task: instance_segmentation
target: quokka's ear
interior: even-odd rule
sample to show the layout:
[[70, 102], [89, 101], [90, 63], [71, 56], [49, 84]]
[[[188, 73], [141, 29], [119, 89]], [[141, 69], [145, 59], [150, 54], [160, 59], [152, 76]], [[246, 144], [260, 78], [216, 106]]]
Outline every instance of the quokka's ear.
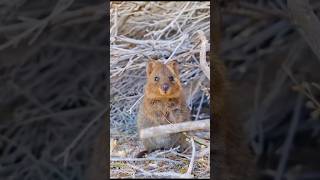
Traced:
[[172, 69], [177, 76], [179, 75], [179, 65], [177, 61], [175, 60], [172, 60], [166, 64], [171, 68], [172, 68]]
[[155, 65], [157, 61], [153, 59], [149, 59], [151, 60], [148, 60], [146, 70], [147, 76], [149, 76], [152, 72], [154, 69]]

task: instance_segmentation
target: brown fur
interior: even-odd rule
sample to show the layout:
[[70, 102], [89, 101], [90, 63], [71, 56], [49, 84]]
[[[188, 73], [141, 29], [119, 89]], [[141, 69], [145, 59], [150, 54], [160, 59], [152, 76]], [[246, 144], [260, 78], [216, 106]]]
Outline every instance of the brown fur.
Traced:
[[[167, 124], [188, 121], [190, 120], [190, 113], [187, 107], [182, 87], [180, 82], [179, 75], [178, 65], [176, 61], [172, 61], [167, 64], [163, 64], [158, 61], [154, 60], [149, 60], [147, 67], [147, 82], [145, 86], [144, 98], [140, 106], [137, 121], [138, 126], [138, 130], [150, 127]], [[185, 139], [186, 137], [181, 133], [176, 133], [164, 136], [142, 139], [145, 149], [149, 152], [158, 149], [165, 149], [180, 145], [181, 150], [184, 150], [188, 144]], [[169, 87], [166, 93], [163, 89], [163, 85], [167, 84]], [[174, 79], [173, 81], [169, 80], [171, 75]], [[158, 77], [158, 81], [155, 80], [155, 77]]]

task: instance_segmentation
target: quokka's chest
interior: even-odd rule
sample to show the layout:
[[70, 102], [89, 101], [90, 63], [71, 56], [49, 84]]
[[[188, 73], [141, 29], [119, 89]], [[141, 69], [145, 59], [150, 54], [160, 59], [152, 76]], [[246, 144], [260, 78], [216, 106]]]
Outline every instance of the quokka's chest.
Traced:
[[148, 114], [152, 117], [153, 117], [155, 121], [159, 122], [161, 124], [167, 124], [172, 123], [184, 121], [182, 120], [185, 119], [186, 113], [186, 108], [182, 105], [178, 103], [172, 102], [168, 101], [170, 102], [155, 102], [150, 105], [150, 110]]

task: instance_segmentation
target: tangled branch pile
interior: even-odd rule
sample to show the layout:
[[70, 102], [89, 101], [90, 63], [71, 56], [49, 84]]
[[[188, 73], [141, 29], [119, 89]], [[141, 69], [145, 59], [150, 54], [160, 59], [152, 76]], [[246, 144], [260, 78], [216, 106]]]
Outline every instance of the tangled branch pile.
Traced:
[[[319, 179], [319, 167], [315, 166], [319, 160], [319, 131], [320, 93], [319, 84], [320, 80], [319, 69], [319, 57], [315, 56], [320, 53], [318, 44], [319, 32], [313, 30], [319, 28], [320, 10], [319, 1], [281, 0], [272, 0], [268, 1], [258, 0], [245, 0], [241, 1], [225, 1], [221, 9], [224, 28], [222, 46], [222, 58], [228, 66], [230, 76], [233, 80], [233, 88], [237, 94], [234, 98], [234, 102], [239, 104], [239, 117], [248, 122], [246, 128], [249, 135], [249, 142], [255, 154], [259, 168], [258, 173], [266, 179], [302, 179], [306, 177], [313, 179]], [[302, 93], [304, 97], [301, 104], [300, 97]], [[240, 96], [243, 94], [253, 94], [255, 95]]]
[[[203, 31], [207, 40], [209, 40], [210, 24], [210, 15], [209, 2], [130, 2], [116, 3], [112, 2], [110, 12], [111, 18], [110, 23], [110, 37], [111, 41], [110, 50], [111, 57], [110, 61], [111, 83], [111, 122], [112, 127], [122, 126], [127, 129], [128, 127], [122, 125], [133, 125], [135, 113], [137, 108], [136, 103], [143, 94], [143, 88], [145, 81], [145, 69], [148, 58], [157, 58], [165, 61], [168, 59], [176, 59], [180, 64], [180, 77], [182, 82], [186, 84], [195, 78], [203, 80], [201, 90], [193, 96], [193, 104], [201, 99], [201, 95], [200, 91], [204, 92], [207, 98], [209, 95], [209, 87], [208, 78], [203, 78], [204, 74], [200, 65], [199, 54], [201, 50], [199, 37], [203, 35], [197, 31]], [[210, 48], [210, 44], [206, 42], [205, 51], [208, 52]], [[208, 98], [203, 101], [207, 102]]]
[[[111, 134], [111, 143], [117, 144], [111, 152], [111, 156], [131, 157], [140, 150], [142, 150], [142, 146], [138, 139], [136, 132], [136, 116], [138, 105], [143, 95], [143, 90], [146, 79], [145, 73], [146, 63], [152, 58], [167, 62], [173, 59], [177, 60], [180, 65], [180, 78], [183, 84], [187, 86], [193, 81], [197, 81], [196, 86], [187, 94], [189, 107], [196, 110], [192, 112], [194, 119], [209, 119], [209, 111], [204, 111], [205, 108], [209, 106], [209, 91], [210, 73], [209, 69], [210, 63], [206, 61], [206, 54], [210, 49], [210, 43], [208, 43], [210, 36], [210, 2], [111, 2], [110, 15], [110, 72], [111, 79], [110, 94], [111, 110], [110, 114]], [[132, 164], [135, 160], [130, 158], [123, 161], [112, 158], [111, 165], [111, 177], [183, 177], [181, 173], [188, 168], [190, 157], [186, 155], [177, 155], [175, 150], [171, 150], [167, 152], [158, 152], [149, 156], [154, 157], [163, 157], [148, 163], [150, 159], [140, 160], [145, 163], [136, 162]], [[195, 160], [193, 174], [198, 177], [209, 177], [210, 173], [208, 161], [209, 152], [207, 148], [200, 159]], [[197, 155], [200, 146], [197, 146]]]
[[63, 180], [70, 179], [83, 179], [85, 169], [88, 165], [89, 152], [92, 145], [90, 138], [94, 137], [97, 127], [97, 122], [102, 122], [102, 116], [105, 111], [105, 100], [99, 97], [106, 97], [106, 85], [102, 78], [106, 71], [100, 67], [105, 66], [105, 24], [105, 4], [73, 0], [63, 1], [37, 0], [33, 1], [17, 0], [15, 1], [0, 1], [0, 8], [0, 98], [0, 175], [1, 179], [24, 179], [28, 180], [49, 179]]

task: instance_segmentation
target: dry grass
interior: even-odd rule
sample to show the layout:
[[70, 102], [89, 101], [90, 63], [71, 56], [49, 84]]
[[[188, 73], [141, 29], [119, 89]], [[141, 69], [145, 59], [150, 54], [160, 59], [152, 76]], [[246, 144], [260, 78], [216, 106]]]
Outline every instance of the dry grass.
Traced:
[[[194, 153], [178, 154], [175, 148], [168, 151], [157, 151], [150, 154], [144, 160], [134, 161], [133, 156], [144, 148], [143, 147], [137, 136], [135, 120], [138, 105], [143, 94], [143, 87], [145, 83], [145, 69], [148, 58], [157, 58], [165, 62], [175, 59], [180, 63], [180, 77], [184, 85], [189, 86], [193, 80], [200, 82], [187, 93], [189, 107], [193, 109], [193, 118], [199, 120], [209, 118], [209, 113], [203, 112], [201, 107], [209, 105], [209, 88], [210, 76], [209, 65], [205, 60], [206, 54], [210, 48], [209, 40], [210, 24], [210, 11], [209, 2], [112, 2], [110, 7], [110, 51], [111, 57], [110, 61], [111, 83], [110, 97], [111, 107], [110, 117], [111, 123], [111, 177], [115, 178], [158, 177], [186, 177], [209, 178], [210, 174], [209, 157], [209, 152], [206, 146], [195, 143], [194, 149]], [[190, 163], [193, 155], [195, 159], [194, 163]]]

